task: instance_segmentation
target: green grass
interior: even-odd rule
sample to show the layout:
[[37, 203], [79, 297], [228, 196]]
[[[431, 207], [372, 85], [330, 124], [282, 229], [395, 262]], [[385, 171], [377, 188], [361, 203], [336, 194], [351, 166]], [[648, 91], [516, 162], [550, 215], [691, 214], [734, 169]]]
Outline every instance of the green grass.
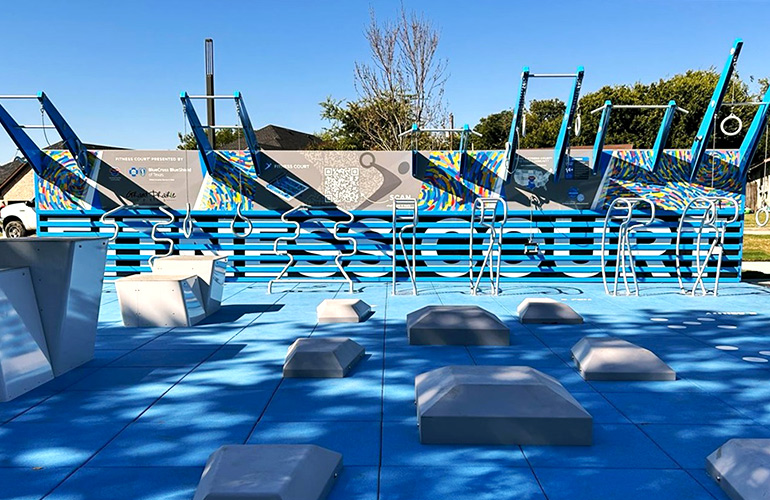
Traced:
[[766, 235], [744, 234], [743, 261], [770, 261], [770, 234]]

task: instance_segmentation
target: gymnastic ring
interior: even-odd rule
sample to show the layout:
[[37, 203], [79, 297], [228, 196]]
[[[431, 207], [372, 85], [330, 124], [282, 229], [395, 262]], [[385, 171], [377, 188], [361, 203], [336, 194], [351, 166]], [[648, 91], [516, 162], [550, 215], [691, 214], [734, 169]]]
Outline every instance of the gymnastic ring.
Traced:
[[[726, 117], [722, 120], [720, 124], [720, 128], [723, 134], [727, 136], [734, 136], [741, 132], [743, 124], [741, 119], [736, 115], [732, 113]], [[737, 121], [738, 125], [734, 131], [730, 132], [726, 130], [725, 125], [729, 120], [733, 120]]]

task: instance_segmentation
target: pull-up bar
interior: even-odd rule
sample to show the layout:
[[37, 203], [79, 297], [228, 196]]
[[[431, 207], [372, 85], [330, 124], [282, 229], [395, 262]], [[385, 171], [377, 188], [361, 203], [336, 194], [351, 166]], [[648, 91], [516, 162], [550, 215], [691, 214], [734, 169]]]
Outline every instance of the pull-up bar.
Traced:
[[[213, 149], [205, 131], [215, 129], [231, 129], [235, 128], [242, 129], [256, 174], [260, 175], [262, 170], [258, 153], [259, 147], [256, 136], [240, 92], [236, 92], [232, 95], [192, 95], [182, 92], [180, 96], [185, 114], [191, 126], [192, 131], [208, 171], [213, 172], [216, 168], [217, 155]], [[202, 99], [206, 100], [217, 99], [234, 99], [241, 126], [223, 126], [211, 125], [203, 126], [192, 104], [192, 99]]]
[[[665, 109], [669, 107], [669, 105], [622, 105], [612, 104], [613, 109]], [[604, 109], [608, 105], [606, 101], [605, 104], [600, 107], [593, 110], [589, 113], [594, 114]], [[676, 105], [676, 111], [680, 111], [686, 114], [690, 112], [689, 111]]]
[[38, 99], [38, 95], [0, 95], [0, 99], [6, 100], [10, 100], [17, 99], [15, 100], [26, 99]]
[[578, 76], [578, 73], [530, 73], [528, 78], [574, 78]]
[[0, 123], [36, 172], [42, 174], [51, 160], [49, 156], [43, 152], [23, 129], [56, 129], [63, 140], [66, 149], [71, 153], [82, 173], [87, 176], [91, 174], [91, 169], [87, 150], [76, 134], [43, 91], [35, 95], [24, 94], [16, 95], [0, 95], [0, 100], [37, 100], [40, 104], [41, 112], [48, 116], [52, 125], [19, 125], [5, 108], [0, 105]]
[[605, 138], [608, 129], [611, 112], [613, 108], [624, 109], [666, 109], [653, 148], [649, 169], [654, 172], [659, 164], [665, 148], [676, 111], [680, 111], [686, 114], [688, 111], [676, 105], [676, 102], [672, 100], [666, 105], [643, 104], [631, 105], [614, 105], [610, 100], [606, 100], [602, 106], [591, 111], [591, 115], [601, 110], [602, 112], [593, 150], [593, 167], [594, 173], [603, 172], [605, 163], [601, 155], [603, 150]]
[[187, 96], [191, 99], [233, 99], [233, 95], [189, 95]]
[[569, 134], [577, 109], [578, 99], [584, 73], [584, 68], [579, 66], [576, 73], [530, 73], [529, 67], [525, 66], [522, 71], [519, 92], [513, 110], [512, 120], [505, 152], [504, 163], [506, 170], [506, 183], [512, 178], [515, 168], [516, 149], [518, 148], [519, 138], [523, 136], [521, 129], [523, 120], [527, 87], [530, 78], [574, 78], [574, 83], [567, 104], [554, 151], [554, 162], [553, 171], [554, 181], [558, 181], [566, 153], [569, 147]]

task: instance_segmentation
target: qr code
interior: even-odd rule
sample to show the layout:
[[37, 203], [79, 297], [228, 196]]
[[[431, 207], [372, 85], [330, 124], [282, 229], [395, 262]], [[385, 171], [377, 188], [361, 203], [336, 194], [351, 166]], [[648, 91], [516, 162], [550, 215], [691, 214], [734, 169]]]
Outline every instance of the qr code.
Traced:
[[354, 203], [358, 202], [360, 194], [359, 187], [359, 168], [355, 167], [345, 167], [341, 168], [324, 168], [324, 195], [329, 202], [337, 204], [340, 203]]

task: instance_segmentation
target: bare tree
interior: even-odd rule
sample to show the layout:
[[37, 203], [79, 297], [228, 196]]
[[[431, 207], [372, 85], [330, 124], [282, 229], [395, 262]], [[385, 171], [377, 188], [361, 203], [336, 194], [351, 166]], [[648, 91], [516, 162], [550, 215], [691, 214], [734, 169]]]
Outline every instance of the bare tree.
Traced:
[[373, 10], [365, 35], [370, 46], [372, 63], [355, 62], [355, 86], [360, 98], [360, 102], [354, 103], [359, 112], [355, 113], [358, 126], [374, 148], [387, 150], [404, 149], [409, 139], [398, 136], [416, 123], [421, 127], [442, 125], [445, 118], [444, 87], [447, 77], [447, 61], [436, 57], [440, 36], [438, 30], [424, 16], [406, 11], [402, 5], [398, 18], [394, 21], [378, 22]]

